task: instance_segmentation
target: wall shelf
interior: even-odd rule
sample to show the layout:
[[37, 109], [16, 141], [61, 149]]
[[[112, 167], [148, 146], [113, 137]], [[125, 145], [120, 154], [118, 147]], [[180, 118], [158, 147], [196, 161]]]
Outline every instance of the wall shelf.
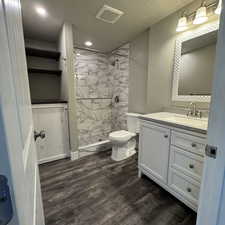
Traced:
[[63, 100], [57, 99], [32, 99], [32, 104], [64, 104], [68, 102]]
[[47, 50], [34, 48], [27, 47], [25, 48], [26, 52], [26, 55], [29, 56], [33, 56], [47, 58], [52, 59], [59, 60], [60, 54], [60, 52], [55, 51], [51, 51]]
[[61, 70], [50, 70], [46, 69], [32, 68], [28, 68], [28, 73], [33, 73], [44, 74], [48, 74], [60, 76], [62, 72]]
[[61, 54], [56, 47], [53, 50], [52, 47], [47, 44], [41, 44], [36, 47], [36, 44], [31, 42], [29, 46], [25, 46], [25, 48], [27, 59], [27, 64], [28, 68], [27, 68], [29, 80], [31, 97], [32, 104], [52, 104], [61, 103], [60, 97], [60, 93], [61, 77], [62, 72], [59, 67], [60, 57]]

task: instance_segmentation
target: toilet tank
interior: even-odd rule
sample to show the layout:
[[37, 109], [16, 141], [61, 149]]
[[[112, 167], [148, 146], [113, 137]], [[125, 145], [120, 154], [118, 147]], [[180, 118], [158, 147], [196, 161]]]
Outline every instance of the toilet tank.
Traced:
[[138, 117], [142, 114], [134, 113], [128, 113], [126, 114], [127, 116], [127, 128], [129, 132], [135, 133], [139, 133], [140, 129], [140, 125]]

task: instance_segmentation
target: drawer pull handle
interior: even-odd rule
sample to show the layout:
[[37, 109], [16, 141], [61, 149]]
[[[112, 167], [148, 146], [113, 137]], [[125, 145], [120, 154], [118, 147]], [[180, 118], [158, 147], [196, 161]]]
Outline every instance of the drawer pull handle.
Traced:
[[191, 193], [192, 191], [192, 189], [191, 188], [187, 188], [187, 192]]
[[192, 164], [190, 164], [189, 167], [190, 169], [194, 169], [194, 165]]
[[164, 138], [168, 138], [168, 135], [164, 135]]
[[192, 146], [193, 148], [197, 147], [197, 144], [193, 143], [192, 142]]

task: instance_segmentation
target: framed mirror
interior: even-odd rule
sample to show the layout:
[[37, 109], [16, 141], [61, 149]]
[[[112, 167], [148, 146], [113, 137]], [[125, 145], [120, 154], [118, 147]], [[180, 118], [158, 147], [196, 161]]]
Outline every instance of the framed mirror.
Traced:
[[173, 101], [182, 101], [205, 102], [210, 102], [211, 98], [212, 87], [212, 83], [214, 71], [215, 58], [217, 39], [218, 30], [219, 26], [219, 22], [215, 22], [203, 26], [193, 31], [186, 32], [176, 40], [174, 68], [172, 98]]

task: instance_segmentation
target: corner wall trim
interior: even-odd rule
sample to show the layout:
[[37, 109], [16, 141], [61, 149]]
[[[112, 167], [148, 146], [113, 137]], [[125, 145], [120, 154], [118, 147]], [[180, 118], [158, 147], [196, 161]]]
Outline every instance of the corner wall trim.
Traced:
[[77, 151], [75, 152], [71, 152], [71, 160], [74, 161], [79, 159], [79, 152]]

